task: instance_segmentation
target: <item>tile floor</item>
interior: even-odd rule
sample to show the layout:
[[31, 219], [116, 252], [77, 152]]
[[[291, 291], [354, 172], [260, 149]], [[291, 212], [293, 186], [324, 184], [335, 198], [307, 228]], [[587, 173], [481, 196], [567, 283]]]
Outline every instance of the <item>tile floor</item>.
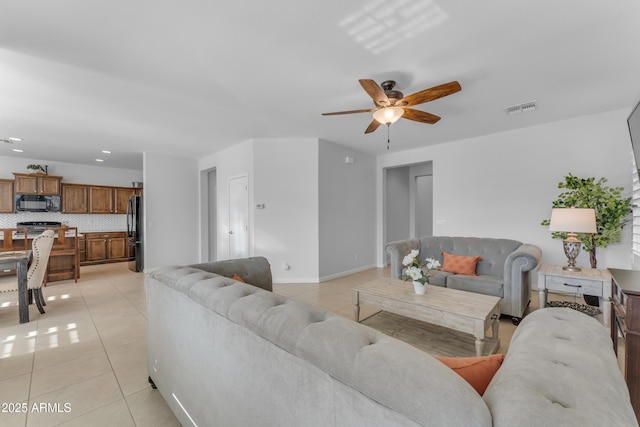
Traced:
[[[180, 426], [158, 391], [148, 386], [146, 368], [146, 305], [142, 274], [129, 271], [126, 263], [81, 267], [81, 278], [76, 285], [73, 280], [50, 283], [43, 291], [47, 300], [46, 313], [41, 316], [35, 305], [30, 306], [30, 323], [18, 324], [16, 291], [0, 293], [0, 405], [0, 426]], [[15, 276], [1, 281], [15, 280]], [[21, 409], [25, 403], [26, 412]]]
[[[41, 316], [34, 305], [30, 306], [31, 323], [18, 324], [16, 292], [0, 292], [0, 405], [0, 426], [180, 426], [159, 393], [148, 385], [146, 367], [146, 305], [142, 274], [129, 271], [125, 263], [81, 267], [81, 278], [76, 285], [72, 280], [51, 283], [43, 290], [47, 300], [46, 313]], [[275, 284], [274, 291], [301, 301], [319, 306], [340, 315], [352, 319], [351, 290], [357, 284], [382, 276], [388, 276], [388, 269], [371, 269], [366, 271], [318, 284]], [[500, 324], [501, 352], [505, 352], [515, 328], [507, 317]], [[375, 309], [361, 307], [361, 317], [376, 313]], [[537, 295], [534, 291], [530, 310], [537, 309]], [[0, 278], [0, 286], [10, 280], [15, 281], [15, 277]], [[27, 411], [17, 411], [25, 404]]]

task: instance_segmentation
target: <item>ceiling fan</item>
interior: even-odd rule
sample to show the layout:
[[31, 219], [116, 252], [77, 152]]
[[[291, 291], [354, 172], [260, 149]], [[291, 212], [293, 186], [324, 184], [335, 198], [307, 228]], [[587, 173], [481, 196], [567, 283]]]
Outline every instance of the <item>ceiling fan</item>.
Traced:
[[359, 82], [372, 99], [376, 107], [371, 109], [366, 109], [325, 113], [321, 113], [325, 116], [372, 112], [373, 120], [365, 130], [365, 134], [373, 132], [382, 124], [390, 125], [403, 117], [421, 123], [433, 124], [440, 120], [439, 116], [409, 107], [438, 99], [460, 91], [462, 86], [456, 81], [450, 82], [417, 92], [406, 97], [402, 93], [394, 89], [396, 82], [392, 80], [385, 81], [380, 85], [369, 79], [360, 79]]

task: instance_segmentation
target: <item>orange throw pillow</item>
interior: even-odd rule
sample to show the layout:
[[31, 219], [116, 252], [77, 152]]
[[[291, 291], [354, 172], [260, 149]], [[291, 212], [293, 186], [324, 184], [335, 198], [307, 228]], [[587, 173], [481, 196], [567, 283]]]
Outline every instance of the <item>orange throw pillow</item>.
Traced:
[[435, 358], [453, 370], [469, 383], [480, 395], [483, 395], [491, 380], [502, 364], [505, 357], [505, 354], [495, 354], [490, 356], [478, 357], [461, 357], [457, 358], [437, 357]]
[[245, 282], [239, 275], [235, 274], [234, 274], [232, 278], [234, 280], [245, 283]]
[[442, 271], [465, 275], [477, 276], [476, 271], [475, 273], [477, 262], [482, 258], [479, 256], [475, 256], [471, 257], [467, 256], [460, 256], [442, 252], [443, 260]]

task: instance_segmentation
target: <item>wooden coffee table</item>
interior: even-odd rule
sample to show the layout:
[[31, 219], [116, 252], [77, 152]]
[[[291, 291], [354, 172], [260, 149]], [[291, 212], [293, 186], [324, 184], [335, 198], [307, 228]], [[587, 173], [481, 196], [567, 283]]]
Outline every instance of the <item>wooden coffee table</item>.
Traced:
[[[492, 344], [488, 354], [494, 353], [499, 347], [499, 332], [500, 298], [492, 296], [428, 285], [425, 296], [415, 294], [412, 283], [388, 278], [381, 278], [356, 287], [353, 291], [353, 301], [355, 308], [355, 320], [359, 322], [360, 305], [370, 306], [407, 317], [473, 335], [475, 339], [476, 356], [482, 356], [484, 352], [485, 342]], [[487, 338], [486, 332], [489, 328], [493, 331], [491, 337]]]

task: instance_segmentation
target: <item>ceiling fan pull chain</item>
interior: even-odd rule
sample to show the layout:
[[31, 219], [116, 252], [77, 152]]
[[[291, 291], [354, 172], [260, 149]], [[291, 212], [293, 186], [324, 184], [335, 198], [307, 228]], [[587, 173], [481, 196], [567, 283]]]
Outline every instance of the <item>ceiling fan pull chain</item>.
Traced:
[[389, 137], [390, 131], [390, 123], [387, 123], [387, 150], [389, 150], [390, 140], [390, 135]]

